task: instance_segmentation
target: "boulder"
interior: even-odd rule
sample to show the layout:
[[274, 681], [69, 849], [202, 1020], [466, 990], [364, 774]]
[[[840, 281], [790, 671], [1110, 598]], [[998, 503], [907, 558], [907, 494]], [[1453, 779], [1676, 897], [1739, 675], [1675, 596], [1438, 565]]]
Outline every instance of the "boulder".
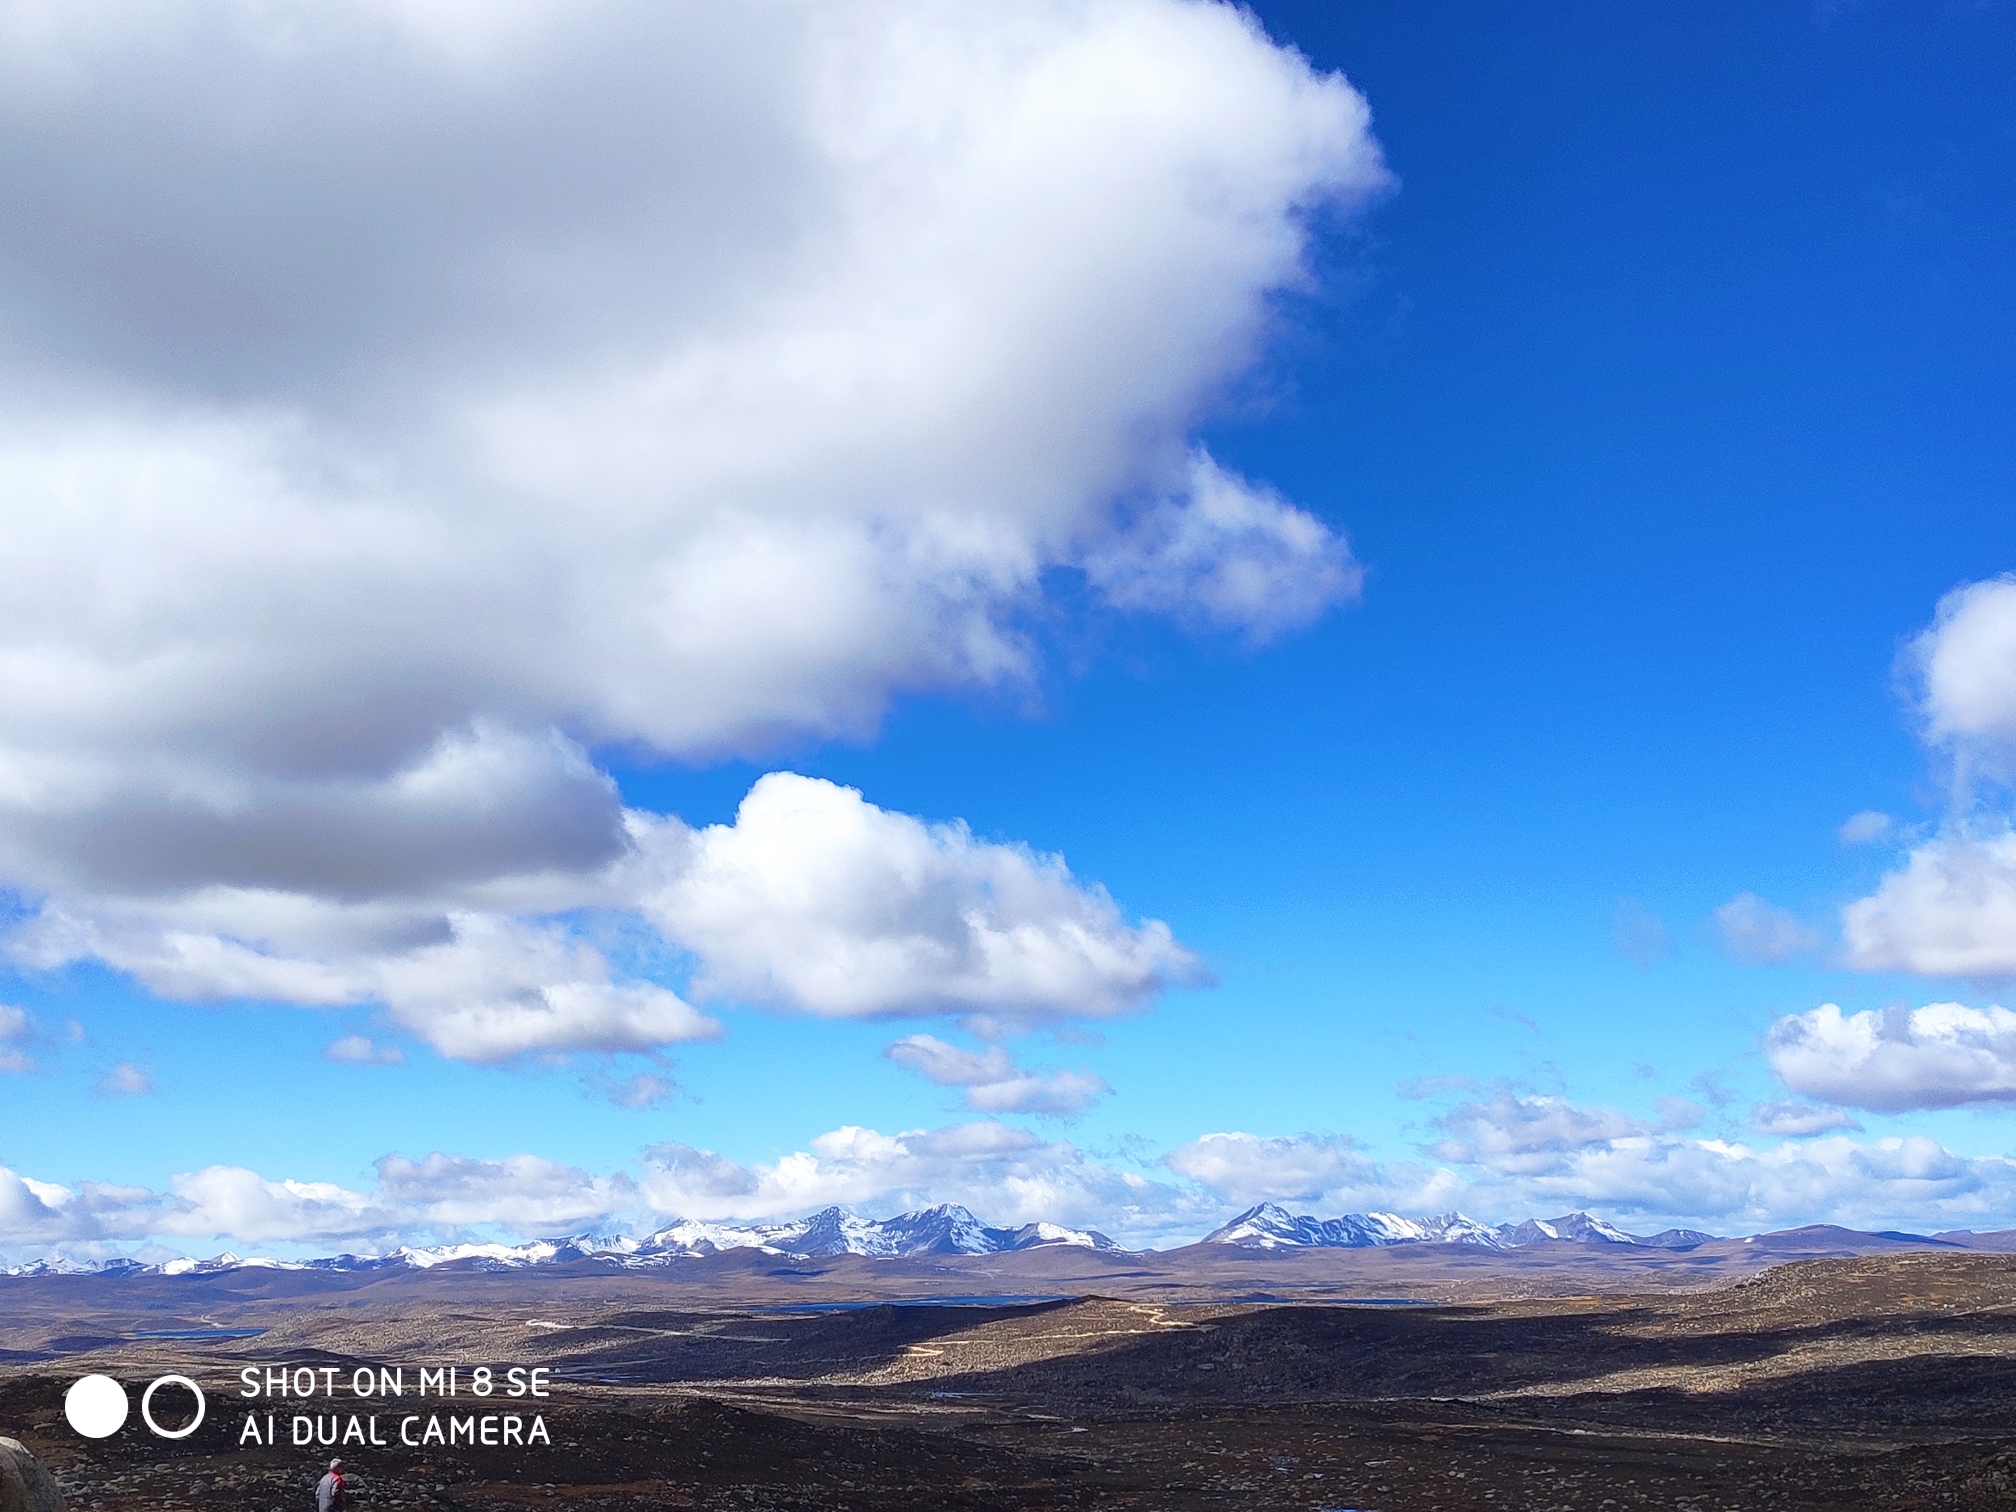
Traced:
[[0, 1512], [65, 1512], [65, 1506], [60, 1490], [53, 1479], [29, 1450], [17, 1440], [0, 1436]]

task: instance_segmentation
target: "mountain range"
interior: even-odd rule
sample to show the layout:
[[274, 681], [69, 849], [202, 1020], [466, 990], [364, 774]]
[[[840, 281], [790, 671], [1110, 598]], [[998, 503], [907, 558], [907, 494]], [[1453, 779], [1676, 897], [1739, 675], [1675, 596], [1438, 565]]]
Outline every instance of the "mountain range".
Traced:
[[[1065, 1246], [1110, 1255], [1135, 1254], [1100, 1232], [1039, 1222], [1010, 1228], [990, 1227], [961, 1205], [945, 1204], [876, 1221], [836, 1206], [792, 1222], [741, 1225], [681, 1219], [643, 1237], [583, 1234], [513, 1245], [482, 1243], [402, 1247], [381, 1255], [282, 1260], [225, 1253], [205, 1260], [177, 1259], [155, 1266], [124, 1258], [92, 1263], [48, 1259], [0, 1269], [0, 1276], [96, 1275], [209, 1275], [249, 1268], [307, 1271], [427, 1270], [442, 1265], [493, 1272], [582, 1262], [626, 1270], [646, 1270], [743, 1249], [795, 1260], [847, 1255], [877, 1258], [993, 1255]], [[1567, 1243], [1608, 1248], [1683, 1252], [1716, 1242], [1716, 1235], [1673, 1227], [1648, 1236], [1630, 1234], [1587, 1212], [1487, 1226], [1458, 1212], [1417, 1219], [1381, 1212], [1347, 1214], [1327, 1219], [1295, 1214], [1272, 1202], [1243, 1211], [1205, 1237], [1201, 1244], [1241, 1250], [1366, 1249], [1424, 1245], [1513, 1252], [1530, 1246]], [[1973, 1237], [1882, 1234], [1872, 1239], [1950, 1245]]]
[[585, 1234], [521, 1244], [480, 1243], [398, 1248], [382, 1256], [343, 1255], [300, 1261], [238, 1256], [230, 1251], [206, 1260], [177, 1259], [155, 1266], [124, 1259], [93, 1263], [42, 1260], [0, 1270], [0, 1275], [103, 1274], [209, 1275], [247, 1267], [300, 1270], [428, 1269], [453, 1262], [487, 1271], [587, 1261], [636, 1270], [739, 1249], [754, 1249], [786, 1257], [807, 1258], [848, 1254], [871, 1257], [996, 1254], [1048, 1246], [1074, 1246], [1106, 1253], [1127, 1253], [1104, 1233], [1039, 1222], [1011, 1229], [985, 1226], [963, 1205], [945, 1204], [881, 1220], [867, 1219], [836, 1205], [794, 1222], [738, 1226], [683, 1218], [642, 1238]]
[[1331, 1219], [1292, 1215], [1276, 1204], [1264, 1203], [1243, 1212], [1207, 1236], [1203, 1242], [1266, 1249], [1291, 1247], [1362, 1248], [1421, 1243], [1453, 1244], [1503, 1250], [1548, 1241], [1630, 1245], [1677, 1250], [1691, 1249], [1717, 1236], [1690, 1229], [1670, 1228], [1652, 1236], [1631, 1235], [1581, 1210], [1557, 1218], [1487, 1226], [1456, 1212], [1420, 1219], [1379, 1212], [1344, 1215]]

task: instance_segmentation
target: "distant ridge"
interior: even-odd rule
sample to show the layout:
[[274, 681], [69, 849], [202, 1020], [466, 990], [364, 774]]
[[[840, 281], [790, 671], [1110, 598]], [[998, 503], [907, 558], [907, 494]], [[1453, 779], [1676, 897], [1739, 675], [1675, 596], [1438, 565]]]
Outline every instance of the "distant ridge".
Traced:
[[[156, 1266], [124, 1258], [95, 1262], [44, 1259], [0, 1269], [0, 1277], [205, 1277], [237, 1271], [340, 1272], [414, 1272], [435, 1269], [507, 1272], [576, 1264], [626, 1271], [651, 1271], [741, 1250], [792, 1261], [845, 1256], [886, 1259], [974, 1256], [1061, 1250], [1111, 1256], [1155, 1254], [1126, 1249], [1101, 1232], [1038, 1222], [1014, 1228], [989, 1227], [961, 1205], [945, 1204], [876, 1221], [835, 1206], [791, 1222], [743, 1225], [681, 1219], [642, 1237], [581, 1234], [520, 1244], [482, 1243], [402, 1247], [382, 1256], [341, 1255], [305, 1260], [281, 1260], [226, 1252], [204, 1260], [176, 1259]], [[1805, 1254], [1817, 1247], [1839, 1254], [1883, 1253], [1901, 1249], [1953, 1249], [2016, 1253], [2016, 1231], [1981, 1233], [1951, 1231], [1933, 1235], [1859, 1231], [1824, 1224], [1725, 1239], [1692, 1229], [1670, 1228], [1648, 1236], [1629, 1233], [1587, 1212], [1489, 1226], [1457, 1212], [1416, 1219], [1378, 1211], [1325, 1218], [1292, 1214], [1276, 1203], [1262, 1203], [1239, 1214], [1194, 1245], [1162, 1253], [1201, 1256], [1216, 1251], [1369, 1250], [1405, 1247], [1452, 1248], [1499, 1252], [1520, 1265], [1519, 1250], [1560, 1257], [1568, 1244], [1599, 1254], [1725, 1252]]]
[[303, 1261], [245, 1258], [228, 1251], [208, 1260], [174, 1260], [155, 1266], [124, 1259], [95, 1263], [42, 1260], [0, 1270], [0, 1275], [212, 1275], [246, 1268], [337, 1271], [426, 1269], [448, 1264], [483, 1270], [506, 1270], [585, 1261], [641, 1270], [744, 1248], [797, 1258], [853, 1255], [890, 1258], [941, 1255], [986, 1255], [1062, 1245], [1113, 1254], [1128, 1253], [1103, 1233], [1038, 1222], [1011, 1229], [985, 1226], [963, 1205], [945, 1204], [883, 1220], [866, 1219], [838, 1205], [786, 1224], [736, 1225], [681, 1219], [645, 1237], [579, 1235], [515, 1245], [480, 1243], [396, 1249], [383, 1256], [342, 1255]]
[[1652, 1236], [1631, 1235], [1582, 1210], [1548, 1220], [1528, 1219], [1516, 1224], [1485, 1225], [1456, 1212], [1420, 1219], [1379, 1212], [1345, 1215], [1330, 1219], [1293, 1215], [1274, 1203], [1262, 1203], [1243, 1212], [1204, 1238], [1203, 1243], [1234, 1245], [1247, 1248], [1364, 1248], [1426, 1243], [1455, 1244], [1501, 1251], [1549, 1241], [1636, 1246], [1685, 1251], [1717, 1237], [1700, 1231], [1670, 1228]]
[[837, 1205], [790, 1223], [746, 1226], [679, 1220], [637, 1243], [634, 1256], [696, 1256], [749, 1247], [808, 1257], [848, 1254], [876, 1257], [906, 1257], [939, 1254], [994, 1254], [1050, 1245], [1068, 1245], [1115, 1253], [1125, 1251], [1103, 1233], [1038, 1222], [1011, 1229], [988, 1227], [962, 1205], [944, 1204], [882, 1220], [865, 1219]]

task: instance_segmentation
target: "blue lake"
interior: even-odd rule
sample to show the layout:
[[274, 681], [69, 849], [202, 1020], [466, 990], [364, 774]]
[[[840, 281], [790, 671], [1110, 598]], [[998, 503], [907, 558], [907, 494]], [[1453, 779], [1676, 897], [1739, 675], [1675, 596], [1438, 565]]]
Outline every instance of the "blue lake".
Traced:
[[222, 1340], [252, 1338], [262, 1335], [269, 1330], [262, 1328], [239, 1329], [212, 1329], [165, 1330], [137, 1332], [127, 1336], [134, 1340]]
[[864, 1310], [883, 1306], [906, 1307], [1001, 1307], [1034, 1305], [1075, 1300], [1071, 1295], [1029, 1294], [963, 1294], [950, 1296], [772, 1305], [751, 1309], [758, 1312], [775, 1313], [829, 1313]]

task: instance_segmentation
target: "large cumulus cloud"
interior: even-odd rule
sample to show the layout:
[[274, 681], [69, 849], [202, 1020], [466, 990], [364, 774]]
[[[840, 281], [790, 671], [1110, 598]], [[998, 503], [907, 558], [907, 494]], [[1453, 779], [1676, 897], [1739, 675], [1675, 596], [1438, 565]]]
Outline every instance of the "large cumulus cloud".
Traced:
[[[602, 871], [572, 878], [519, 879], [445, 895], [344, 904], [254, 889], [212, 888], [162, 899], [54, 899], [12, 937], [16, 957], [44, 967], [94, 957], [130, 972], [157, 993], [185, 999], [257, 998], [326, 1007], [379, 1003], [393, 1023], [456, 1059], [493, 1062], [587, 1051], [625, 1053], [715, 1036], [722, 1026], [660, 982], [633, 979], [569, 918], [501, 913], [499, 899], [586, 912], [593, 934], [641, 928], [691, 954], [697, 993], [833, 1017], [985, 1013], [1010, 1027], [1058, 1017], [1111, 1015], [1141, 1004], [1169, 985], [1201, 980], [1202, 966], [1161, 921], [1129, 922], [1103, 890], [1077, 881], [1062, 859], [880, 809], [851, 788], [776, 772], [758, 780], [732, 824], [693, 829], [671, 816], [628, 814], [625, 852]], [[1083, 1102], [1104, 1089], [1094, 1078], [1076, 1086]]]
[[[1276, 294], [1303, 284], [1310, 217], [1358, 205], [1385, 181], [1363, 100], [1225, 6], [1174, 0], [1043, 0], [1026, 6], [407, 5], [23, 4], [0, 14], [0, 500], [9, 613], [0, 630], [0, 881], [44, 908], [17, 951], [38, 962], [98, 955], [173, 996], [240, 994], [319, 1004], [375, 1000], [442, 1049], [476, 1058], [690, 1038], [707, 1024], [552, 933], [570, 909], [636, 909], [636, 826], [587, 752], [620, 745], [684, 759], [763, 751], [779, 739], [865, 733], [901, 691], [1017, 680], [1037, 655], [1020, 626], [1059, 573], [1117, 605], [1258, 639], [1304, 624], [1357, 590], [1359, 570], [1330, 526], [1202, 453], [1189, 429], [1264, 342]], [[863, 1012], [939, 997], [1053, 1011], [1079, 971], [1093, 1012], [1136, 999], [1173, 959], [1166, 943], [1105, 921], [1097, 894], [1052, 892], [1069, 906], [1009, 941], [1000, 980], [970, 962], [995, 947], [979, 931]], [[1057, 979], [1041, 943], [1074, 930], [1114, 958]], [[745, 957], [717, 930], [704, 963], [721, 983], [749, 981]], [[832, 1012], [808, 975], [786, 972], [763, 991]], [[444, 1008], [436, 988], [452, 967], [492, 983]]]
[[664, 860], [669, 876], [641, 896], [644, 915], [701, 956], [703, 990], [784, 1004], [832, 1017], [869, 1016], [904, 1009], [1094, 1015], [1119, 1012], [1170, 982], [1195, 979], [1199, 965], [1159, 921], [1130, 928], [1103, 891], [1078, 884], [1060, 858], [974, 838], [962, 824], [933, 825], [868, 804], [855, 790], [780, 772], [762, 778], [739, 807], [735, 823], [691, 832], [669, 821], [640, 824], [640, 842]]

